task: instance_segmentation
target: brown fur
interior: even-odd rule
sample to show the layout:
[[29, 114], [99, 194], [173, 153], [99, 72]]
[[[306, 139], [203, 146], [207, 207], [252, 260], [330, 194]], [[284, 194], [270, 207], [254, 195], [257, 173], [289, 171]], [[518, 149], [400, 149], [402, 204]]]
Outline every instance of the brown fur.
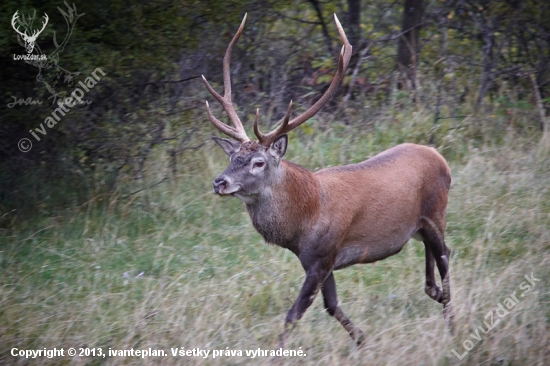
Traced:
[[[357, 263], [369, 263], [386, 258], [399, 252], [408, 240], [415, 234], [420, 235], [426, 244], [427, 258], [426, 293], [446, 307], [446, 312], [450, 313], [450, 291], [448, 281], [448, 258], [450, 252], [444, 243], [443, 236], [446, 224], [445, 212], [451, 180], [449, 167], [439, 153], [433, 148], [411, 144], [401, 144], [361, 163], [325, 169], [312, 173], [298, 165], [281, 160], [281, 174], [276, 183], [268, 186], [256, 201], [246, 204], [254, 226], [268, 242], [290, 249], [298, 256], [307, 273], [306, 282], [299, 297], [287, 317], [287, 326], [300, 318], [311, 302], [320, 285], [332, 278], [331, 272]], [[337, 304], [335, 289], [326, 288], [326, 282], [323, 289], [327, 310], [333, 315], [338, 314], [341, 323], [359, 344], [363, 339], [363, 334], [343, 313]], [[436, 284], [433, 272], [434, 259], [440, 270], [444, 287], [442, 292]]]
[[315, 221], [320, 211], [319, 183], [309, 171], [298, 165], [283, 160], [281, 164], [283, 173], [280, 180], [269, 189], [276, 194], [269, 195], [269, 199], [259, 200], [253, 204], [246, 204], [255, 227], [269, 243], [275, 244], [291, 250], [298, 255], [299, 251], [299, 240], [308, 229]]
[[255, 141], [246, 141], [248, 142], [243, 142], [240, 147], [240, 149], [237, 155], [240, 156], [245, 156], [249, 154], [260, 150], [261, 149], [266, 149], [266, 147], [264, 147], [259, 144]]
[[[221, 195], [232, 195], [244, 201], [254, 226], [266, 241], [289, 249], [297, 255], [306, 272], [306, 278], [297, 299], [287, 315], [280, 346], [283, 346], [293, 324], [302, 317], [321, 288], [327, 312], [339, 321], [358, 345], [364, 341], [364, 333], [346, 317], [338, 303], [333, 271], [358, 263], [368, 263], [384, 259], [399, 252], [411, 236], [423, 240], [426, 252], [426, 278], [425, 291], [430, 297], [444, 305], [444, 314], [450, 325], [452, 317], [450, 305], [449, 261], [450, 251], [444, 243], [445, 213], [451, 178], [449, 169], [444, 159], [432, 148], [411, 144], [399, 145], [361, 163], [325, 169], [315, 173], [281, 159], [286, 151], [288, 140], [286, 133], [308, 120], [328, 102], [342, 79], [352, 54], [352, 49], [336, 16], [335, 22], [344, 46], [339, 58], [337, 71], [329, 87], [320, 99], [302, 114], [290, 120], [292, 101], [280, 126], [266, 135], [258, 129], [259, 112], [257, 111], [253, 129], [260, 143], [250, 141], [231, 101], [230, 58], [232, 48], [241, 35], [247, 15], [227, 49], [224, 59], [224, 97], [214, 91], [203, 76], [206, 87], [225, 109], [234, 126], [227, 126], [212, 115], [207, 101], [206, 106], [209, 119], [218, 130], [235, 140], [213, 137], [231, 159], [231, 165], [213, 181], [214, 192]], [[442, 290], [435, 284], [434, 263], [438, 268], [442, 281]]]

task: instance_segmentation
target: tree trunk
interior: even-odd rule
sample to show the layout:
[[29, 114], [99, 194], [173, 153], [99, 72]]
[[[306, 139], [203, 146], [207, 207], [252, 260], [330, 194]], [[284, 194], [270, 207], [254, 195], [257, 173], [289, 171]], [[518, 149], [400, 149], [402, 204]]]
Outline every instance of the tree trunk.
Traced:
[[[402, 75], [409, 82], [412, 89], [416, 89], [416, 69], [418, 64], [419, 42], [419, 37], [420, 27], [424, 10], [423, 5], [423, 0], [405, 0], [404, 4], [402, 22], [402, 33], [398, 41], [397, 64], [398, 68]], [[400, 89], [403, 85], [398, 85]]]
[[325, 42], [328, 50], [332, 55], [332, 42], [325, 22], [323, 16], [320, 6], [320, 4], [318, 0], [309, 0], [309, 2], [314, 8], [319, 19], [319, 22], [322, 28], [323, 34], [325, 38]]
[[361, 5], [360, 0], [347, 0], [348, 5], [347, 22], [346, 26], [348, 30], [347, 33], [348, 39], [350, 43], [353, 47], [353, 53], [357, 54], [360, 47], [360, 19]]

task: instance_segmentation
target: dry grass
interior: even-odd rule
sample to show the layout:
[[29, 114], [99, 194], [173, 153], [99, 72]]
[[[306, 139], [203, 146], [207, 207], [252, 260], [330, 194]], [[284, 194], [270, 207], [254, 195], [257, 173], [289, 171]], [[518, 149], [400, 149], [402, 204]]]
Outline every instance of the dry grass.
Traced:
[[[210, 194], [209, 182], [226, 164], [220, 152], [200, 151], [192, 158], [203, 162], [201, 168], [180, 177], [178, 185], [164, 185], [141, 193], [132, 200], [97, 199], [81, 209], [69, 212], [65, 217], [45, 217], [29, 227], [15, 227], [2, 233], [0, 296], [0, 363], [5, 364], [215, 364], [267, 364], [271, 358], [223, 357], [212, 359], [169, 357], [159, 358], [115, 357], [99, 358], [85, 357], [27, 360], [9, 356], [11, 349], [102, 347], [104, 352], [111, 349], [162, 349], [169, 354], [172, 347], [224, 350], [274, 349], [286, 315], [305, 277], [298, 260], [289, 252], [266, 244], [254, 230], [242, 204], [235, 199], [221, 199]], [[340, 365], [351, 364], [378, 365], [542, 365], [550, 363], [549, 332], [550, 197], [548, 156], [526, 142], [515, 146], [464, 148], [467, 153], [462, 159], [451, 159], [453, 182], [448, 211], [447, 243], [451, 250], [451, 284], [457, 331], [453, 337], [445, 328], [440, 306], [424, 294], [424, 261], [423, 244], [411, 241], [400, 254], [375, 264], [351, 267], [335, 274], [342, 308], [367, 334], [366, 347], [356, 348], [338, 322], [326, 315], [319, 296], [291, 335], [288, 349], [302, 349], [308, 356], [284, 359], [284, 364]], [[338, 131], [320, 134], [300, 148], [295, 141], [290, 148], [290, 159], [312, 168], [353, 161], [392, 145], [392, 141], [367, 140], [360, 145], [360, 137], [337, 140]], [[531, 274], [540, 280], [494, 328], [476, 340], [470, 335], [485, 321], [485, 316], [515, 291], [519, 297], [521, 283]], [[463, 343], [470, 339], [474, 347], [461, 361], [451, 352], [464, 353]]]

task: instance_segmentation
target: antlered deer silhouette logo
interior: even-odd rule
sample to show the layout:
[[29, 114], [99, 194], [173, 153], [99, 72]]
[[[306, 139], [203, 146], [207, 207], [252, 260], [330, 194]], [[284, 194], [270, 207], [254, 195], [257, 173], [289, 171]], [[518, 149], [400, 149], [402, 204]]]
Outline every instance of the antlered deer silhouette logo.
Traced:
[[[27, 53], [32, 53], [35, 45], [36, 40], [38, 36], [45, 28], [47, 24], [49, 19], [47, 14], [45, 12], [44, 19], [45, 19], [42, 26], [42, 29], [33, 31], [31, 35], [27, 35], [27, 31], [31, 32], [32, 25], [36, 17], [36, 10], [34, 10], [32, 17], [28, 15], [26, 20], [24, 16], [21, 20], [19, 17], [18, 11], [13, 15], [11, 23], [13, 28], [19, 35], [23, 39]], [[23, 33], [19, 30], [19, 26], [24, 26], [24, 31]], [[17, 21], [20, 24], [16, 24]]]
[[[43, 83], [51, 95], [48, 99], [53, 99], [54, 106], [57, 100], [63, 97], [66, 91], [61, 90], [65, 87], [72, 87], [79, 72], [72, 72], [62, 67], [59, 63], [60, 59], [60, 55], [65, 49], [70, 39], [77, 21], [83, 14], [78, 14], [75, 4], [70, 5], [66, 2], [64, 2], [67, 9], [57, 8], [65, 20], [67, 28], [63, 40], [59, 44], [55, 30], [53, 33], [53, 44], [56, 48], [47, 54], [42, 50], [39, 44], [35, 44], [29, 45], [25, 37], [32, 27], [36, 12], [22, 19], [18, 18], [18, 12], [15, 13], [12, 19], [12, 24], [20, 36], [18, 38], [19, 43], [26, 48], [29, 53], [34, 51], [37, 57], [34, 58], [24, 59], [24, 62], [37, 68], [38, 72], [36, 79], [38, 82]], [[38, 32], [33, 32], [31, 36], [35, 42], [37, 36], [44, 28], [48, 20], [47, 15], [44, 15], [45, 21], [43, 28]], [[15, 26], [20, 25], [25, 28], [25, 32], [21, 33]]]

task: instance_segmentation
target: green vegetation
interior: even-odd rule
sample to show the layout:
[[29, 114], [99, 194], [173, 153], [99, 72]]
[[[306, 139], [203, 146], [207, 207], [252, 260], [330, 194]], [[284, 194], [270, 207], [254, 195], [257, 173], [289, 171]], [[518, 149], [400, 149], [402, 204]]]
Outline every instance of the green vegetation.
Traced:
[[[12, 347], [23, 349], [63, 347], [99, 347], [116, 349], [177, 347], [209, 349], [274, 349], [286, 313], [298, 292], [304, 277], [298, 261], [290, 252], [266, 244], [253, 229], [241, 201], [212, 196], [210, 182], [226, 165], [224, 154], [212, 144], [186, 155], [185, 172], [174, 179], [126, 197], [118, 194], [99, 195], [79, 206], [54, 215], [38, 214], [32, 224], [16, 221], [0, 236], [1, 304], [0, 308], [2, 359], [9, 363], [26, 361], [6, 356]], [[454, 175], [448, 211], [447, 242], [451, 249], [451, 281], [458, 333], [453, 338], [445, 329], [440, 306], [424, 294], [424, 246], [412, 240], [400, 254], [373, 265], [354, 266], [336, 273], [341, 306], [367, 334], [367, 346], [356, 349], [342, 327], [325, 313], [318, 298], [290, 337], [289, 349], [303, 348], [306, 359], [285, 359], [285, 364], [400, 364], [405, 360], [415, 364], [461, 364], [502, 363], [511, 365], [542, 364], [548, 357], [548, 328], [550, 301], [548, 294], [550, 226], [549, 155], [539, 143], [505, 132], [502, 145], [483, 141], [474, 146], [462, 146], [463, 135], [446, 135], [440, 151], [448, 158]], [[288, 158], [311, 169], [357, 161], [402, 141], [426, 142], [415, 138], [431, 124], [429, 116], [417, 111], [413, 118], [390, 131], [384, 127], [362, 132], [358, 127], [335, 124], [332, 129], [313, 124], [314, 134], [309, 136], [299, 131], [292, 135]], [[469, 337], [484, 322], [484, 316], [508, 296], [531, 274], [541, 281], [479, 342]], [[267, 364], [269, 358], [190, 359], [190, 364]], [[132, 358], [109, 358], [99, 361], [90, 357], [63, 361], [79, 364], [123, 364], [137, 361]], [[463, 341], [474, 340], [475, 347], [460, 362], [450, 350], [463, 354]], [[159, 176], [166, 163], [161, 159], [148, 167], [149, 176]], [[36, 364], [58, 364], [62, 360], [40, 358]], [[183, 359], [163, 358], [162, 364], [179, 364]], [[151, 358], [144, 363], [158, 362]]]
[[[306, 352], [306, 358], [284, 358], [284, 364], [331, 365], [544, 365], [550, 358], [550, 120], [548, 116], [550, 72], [550, 3], [527, 0], [425, 2], [417, 35], [407, 35], [407, 42], [417, 41], [412, 64], [396, 66], [404, 5], [421, 1], [307, 1], [299, 3], [259, 1], [166, 1], [130, 4], [103, 0], [75, 5], [82, 15], [58, 63], [80, 80], [99, 66], [106, 74], [87, 96], [94, 103], [71, 111], [25, 154], [16, 145], [52, 113], [50, 92], [37, 78], [36, 66], [2, 58], [0, 93], [6, 103], [13, 102], [12, 96], [44, 100], [43, 105], [21, 105], [0, 109], [0, 364], [109, 364], [269, 364], [270, 358], [225, 357], [201, 358], [74, 357], [26, 359], [11, 356], [11, 350], [96, 347], [115, 350], [184, 348], [251, 350], [276, 348], [285, 317], [304, 281], [304, 271], [292, 253], [264, 243], [239, 200], [212, 195], [212, 180], [229, 164], [225, 155], [209, 138], [215, 132], [207, 119], [203, 101], [208, 98], [216, 116], [225, 118], [198, 77], [204, 73], [217, 91], [222, 92], [222, 56], [244, 12], [248, 12], [248, 24], [232, 56], [234, 102], [246, 128], [251, 131], [254, 110], [260, 108], [262, 129], [267, 131], [284, 113], [292, 98], [296, 115], [314, 102], [330, 82], [339, 45], [330, 16], [336, 11], [357, 51], [339, 92], [320, 113], [291, 133], [286, 158], [311, 170], [357, 162], [403, 142], [434, 144], [450, 164], [453, 179], [448, 208], [446, 240], [451, 250], [451, 289], [456, 317], [456, 335], [445, 329], [441, 306], [424, 294], [424, 244], [411, 240], [399, 254], [378, 263], [351, 267], [335, 273], [340, 302], [345, 313], [366, 332], [366, 346], [357, 349], [341, 325], [326, 313], [319, 296], [292, 333], [287, 348]], [[16, 10], [23, 14], [48, 12], [50, 23], [36, 43], [48, 54], [54, 50], [53, 33], [61, 43], [65, 26], [59, 3], [6, 1], [0, 7], [6, 25]], [[485, 335], [487, 316], [515, 292], [519, 302]], [[11, 27], [0, 28], [2, 55], [24, 53]], [[520, 288], [528, 275], [540, 279], [529, 293]], [[349, 20], [347, 11], [360, 4], [361, 16]], [[73, 87], [60, 83], [58, 92], [65, 96]]]

